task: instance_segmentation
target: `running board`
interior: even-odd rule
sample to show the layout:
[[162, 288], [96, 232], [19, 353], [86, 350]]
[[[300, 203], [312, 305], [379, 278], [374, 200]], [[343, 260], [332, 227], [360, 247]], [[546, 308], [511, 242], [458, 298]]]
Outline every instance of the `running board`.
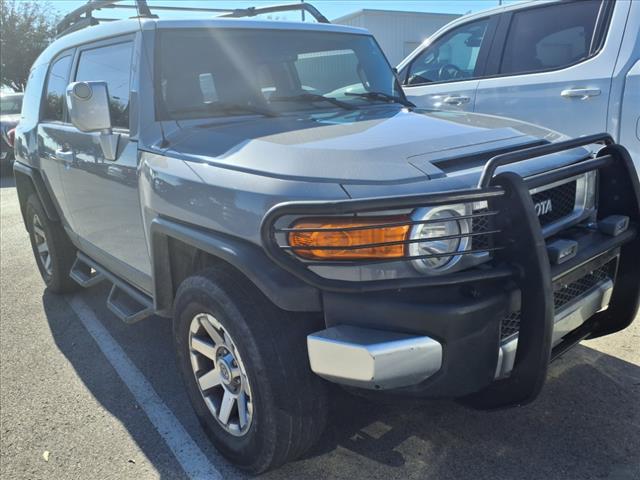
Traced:
[[119, 318], [125, 323], [132, 324], [151, 316], [154, 312], [153, 303], [150, 298], [135, 289], [127, 284], [120, 282], [116, 283], [114, 282], [107, 300], [107, 307]]
[[107, 308], [126, 324], [133, 324], [154, 314], [155, 310], [152, 298], [106, 270], [83, 253], [79, 252], [70, 273], [70, 277], [84, 287], [90, 287], [106, 279], [113, 284], [107, 300]]
[[103, 273], [96, 269], [91, 261], [85, 255], [78, 253], [77, 257], [73, 264], [69, 274], [70, 278], [72, 279], [84, 288], [89, 288], [101, 282], [106, 278]]

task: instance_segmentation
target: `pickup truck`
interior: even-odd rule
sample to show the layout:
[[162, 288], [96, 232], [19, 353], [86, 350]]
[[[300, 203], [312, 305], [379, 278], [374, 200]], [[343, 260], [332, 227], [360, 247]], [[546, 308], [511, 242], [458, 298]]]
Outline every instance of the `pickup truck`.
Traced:
[[[393, 70], [373, 37], [366, 30], [332, 25], [308, 3], [255, 9], [221, 11], [197, 6], [220, 17], [194, 20], [162, 19], [142, 0], [136, 1], [137, 18], [100, 23], [90, 14], [115, 2], [90, 2], [61, 21], [59, 38], [41, 54], [31, 70], [16, 138], [15, 176], [21, 209], [38, 267], [48, 291], [63, 293], [105, 282], [112, 284], [106, 304], [124, 323], [172, 321], [177, 362], [192, 406], [209, 437], [227, 459], [255, 474], [299, 457], [313, 445], [325, 428], [331, 383], [371, 395], [455, 398], [477, 408], [496, 408], [531, 403], [542, 389], [550, 362], [581, 340], [621, 331], [634, 320], [640, 296], [640, 271], [637, 266], [640, 190], [628, 152], [604, 133], [572, 140], [545, 128], [494, 116], [417, 109], [407, 100]], [[245, 18], [295, 8], [314, 14], [317, 23], [276, 22]]]
[[398, 67], [405, 92], [408, 98], [420, 107], [486, 113], [514, 118], [550, 128], [574, 137], [604, 130], [629, 150], [637, 168], [640, 172], [640, 2], [624, 0], [546, 0], [520, 2], [461, 17], [448, 24], [435, 33], [405, 59]]

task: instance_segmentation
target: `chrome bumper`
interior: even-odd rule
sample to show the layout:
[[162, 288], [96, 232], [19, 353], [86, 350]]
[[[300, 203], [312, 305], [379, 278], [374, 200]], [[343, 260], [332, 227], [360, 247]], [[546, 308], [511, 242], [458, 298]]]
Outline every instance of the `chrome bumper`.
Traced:
[[[610, 279], [597, 286], [589, 292], [575, 300], [560, 311], [556, 313], [554, 320], [554, 328], [552, 336], [552, 346], [559, 344], [563, 337], [580, 326], [596, 313], [607, 308], [609, 304], [614, 285]], [[515, 335], [504, 340], [500, 345], [497, 365], [495, 375], [495, 379], [506, 378], [512, 370], [514, 365], [518, 342], [518, 337]]]
[[404, 334], [345, 325], [333, 327], [311, 334], [307, 338], [308, 353], [312, 371], [324, 378], [333, 382], [368, 389], [386, 389], [397, 388], [416, 384], [426, 379], [438, 371], [442, 364], [442, 345], [430, 337]]

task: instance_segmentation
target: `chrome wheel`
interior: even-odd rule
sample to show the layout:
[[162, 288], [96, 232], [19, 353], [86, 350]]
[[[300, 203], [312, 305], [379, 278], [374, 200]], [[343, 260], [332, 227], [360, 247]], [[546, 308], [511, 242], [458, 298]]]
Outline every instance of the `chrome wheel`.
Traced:
[[32, 227], [38, 256], [41, 264], [47, 275], [52, 276], [51, 256], [46, 236], [40, 219], [37, 214], [34, 214], [32, 221]]
[[196, 316], [191, 320], [189, 338], [189, 350], [192, 369], [200, 392], [206, 404], [214, 417], [223, 428], [232, 435], [239, 436], [246, 434], [250, 427], [253, 415], [253, 406], [250, 386], [242, 360], [229, 334], [212, 315], [203, 313]]

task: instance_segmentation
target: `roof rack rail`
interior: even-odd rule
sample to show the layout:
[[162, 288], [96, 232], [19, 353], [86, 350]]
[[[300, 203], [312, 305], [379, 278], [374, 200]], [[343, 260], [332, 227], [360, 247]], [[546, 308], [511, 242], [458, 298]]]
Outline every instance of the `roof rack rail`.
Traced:
[[122, 4], [123, 0], [88, 0], [86, 4], [69, 13], [58, 23], [56, 31], [58, 38], [75, 31], [107, 21], [112, 21], [116, 19], [99, 18], [93, 17], [93, 12], [104, 9], [132, 9], [137, 11], [137, 17], [146, 18], [159, 18], [153, 11], [197, 12], [216, 13], [221, 17], [235, 18], [250, 17], [265, 14], [289, 11], [296, 11], [307, 12], [319, 23], [331, 23], [315, 6], [305, 2], [296, 4], [290, 4], [261, 7], [235, 8], [188, 7], [172, 6], [149, 6], [146, 0], [129, 0], [129, 4]]

